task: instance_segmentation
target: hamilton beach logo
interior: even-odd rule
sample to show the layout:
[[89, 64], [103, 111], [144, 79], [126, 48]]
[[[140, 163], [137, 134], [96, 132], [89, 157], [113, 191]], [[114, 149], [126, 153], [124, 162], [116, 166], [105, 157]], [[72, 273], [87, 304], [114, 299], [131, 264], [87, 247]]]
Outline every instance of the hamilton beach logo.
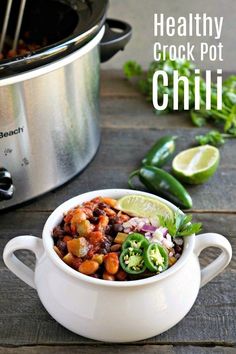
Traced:
[[14, 130], [4, 131], [0, 131], [0, 139], [5, 138], [16, 135], [20, 134], [24, 132], [24, 127], [19, 127]]

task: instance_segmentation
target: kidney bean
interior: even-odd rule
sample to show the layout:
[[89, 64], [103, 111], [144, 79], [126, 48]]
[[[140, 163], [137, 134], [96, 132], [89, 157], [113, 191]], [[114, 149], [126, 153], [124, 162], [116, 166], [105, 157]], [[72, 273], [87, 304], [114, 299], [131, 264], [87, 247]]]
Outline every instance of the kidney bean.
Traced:
[[57, 242], [57, 246], [61, 253], [64, 255], [68, 252], [67, 250], [67, 246], [66, 242], [59, 240]]
[[111, 246], [110, 250], [113, 252], [118, 252], [121, 248], [121, 244], [115, 244]]
[[104, 211], [100, 209], [96, 208], [94, 211], [93, 215], [94, 213], [94, 217], [95, 215], [97, 217], [102, 215], [106, 215], [105, 211]]
[[93, 274], [89, 276], [92, 277], [96, 279], [99, 279], [100, 278], [99, 274]]
[[65, 233], [69, 234], [73, 233], [71, 231], [70, 224], [66, 223], [65, 223], [64, 227]]
[[96, 224], [98, 221], [99, 220], [98, 217], [93, 217], [89, 219], [91, 223]]
[[101, 245], [101, 252], [98, 253], [101, 253], [106, 254], [110, 252], [111, 243], [107, 238]]
[[127, 274], [124, 270], [120, 269], [116, 275], [116, 279], [120, 281], [124, 281], [127, 277]]
[[93, 274], [98, 270], [99, 266], [99, 264], [95, 261], [89, 260], [85, 260], [84, 263], [83, 261], [79, 267], [79, 271], [84, 274], [88, 275], [92, 275]]
[[113, 241], [113, 237], [109, 235], [105, 235], [107, 240], [108, 240], [108, 242], [112, 243]]
[[105, 203], [101, 202], [98, 204], [98, 208], [103, 208], [101, 209], [106, 208], [109, 206]]
[[82, 263], [83, 262], [81, 258], [75, 257], [74, 257], [72, 261], [71, 265], [75, 270], [79, 270], [79, 268]]
[[113, 252], [112, 253], [108, 253], [104, 258], [104, 262], [105, 268], [108, 273], [113, 275], [117, 273], [119, 269], [119, 259], [117, 253]]
[[120, 224], [114, 224], [113, 227], [114, 232], [119, 233], [117, 232], [122, 232], [123, 230], [123, 226]]
[[103, 279], [106, 280], [111, 281], [115, 281], [115, 276], [111, 274], [109, 274], [109, 273], [105, 271], [103, 274]]
[[71, 236], [67, 235], [63, 237], [63, 240], [65, 243], [73, 239]]
[[115, 218], [111, 218], [109, 219], [109, 223], [110, 225], [114, 225], [116, 222], [116, 216]]
[[182, 249], [179, 245], [175, 245], [175, 249], [176, 253], [180, 253], [181, 254], [182, 253]]
[[63, 258], [63, 255], [60, 250], [59, 250], [57, 246], [53, 246], [54, 251], [55, 251], [60, 258]]
[[54, 228], [53, 231], [53, 237], [56, 238], [62, 239], [64, 237], [65, 233], [66, 232], [62, 229], [60, 228], [62, 227], [58, 226]]
[[108, 224], [105, 229], [105, 233], [108, 234], [111, 232], [112, 228], [112, 226]]

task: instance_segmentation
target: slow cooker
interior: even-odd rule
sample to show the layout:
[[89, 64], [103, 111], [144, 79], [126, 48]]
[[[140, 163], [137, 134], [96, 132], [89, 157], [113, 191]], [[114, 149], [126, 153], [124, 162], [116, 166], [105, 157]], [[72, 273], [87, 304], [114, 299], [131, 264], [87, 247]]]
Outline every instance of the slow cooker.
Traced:
[[[28, 54], [0, 61], [0, 209], [5, 209], [26, 201], [43, 194], [63, 184], [84, 169], [96, 153], [100, 141], [99, 112], [99, 91], [100, 63], [109, 59], [117, 52], [124, 49], [131, 36], [131, 26], [119, 20], [105, 20], [109, 0], [28, 0], [25, 9], [21, 32], [28, 31], [33, 41], [47, 36], [47, 45]], [[9, 24], [9, 34], [14, 27], [14, 15]], [[16, 11], [20, 1], [15, 0], [14, 4]], [[0, 29], [4, 19], [0, 17]]]

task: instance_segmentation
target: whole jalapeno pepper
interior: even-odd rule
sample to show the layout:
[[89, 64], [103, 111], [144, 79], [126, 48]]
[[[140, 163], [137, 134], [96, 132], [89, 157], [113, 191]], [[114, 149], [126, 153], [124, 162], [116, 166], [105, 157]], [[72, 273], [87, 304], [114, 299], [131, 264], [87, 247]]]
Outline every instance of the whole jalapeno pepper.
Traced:
[[163, 170], [156, 167], [150, 166], [144, 166], [139, 170], [135, 171], [130, 175], [129, 180], [129, 184], [132, 189], [133, 187], [131, 181], [134, 176], [138, 176], [140, 180], [146, 187], [149, 191], [155, 194], [162, 196], [180, 207], [186, 208], [187, 209], [192, 207], [192, 200], [189, 194], [180, 182], [175, 178], [167, 172]]
[[175, 141], [177, 137], [175, 136], [165, 136], [161, 138], [151, 147], [151, 148], [143, 159], [142, 161], [142, 165], [148, 166], [152, 166], [161, 167], [166, 164], [175, 151]]
[[152, 272], [161, 272], [167, 269], [168, 265], [168, 251], [162, 246], [156, 243], [151, 243], [144, 252], [144, 261], [147, 268]]
[[143, 250], [148, 247], [149, 243], [147, 239], [141, 234], [137, 233], [132, 233], [127, 237], [125, 241], [122, 245], [122, 250], [129, 249], [127, 248], [139, 249]]
[[141, 249], [131, 248], [127, 248], [122, 251], [122, 252], [120, 256], [120, 264], [122, 268], [126, 273], [131, 274], [138, 274], [142, 273], [146, 270], [146, 266], [144, 260], [143, 252]]

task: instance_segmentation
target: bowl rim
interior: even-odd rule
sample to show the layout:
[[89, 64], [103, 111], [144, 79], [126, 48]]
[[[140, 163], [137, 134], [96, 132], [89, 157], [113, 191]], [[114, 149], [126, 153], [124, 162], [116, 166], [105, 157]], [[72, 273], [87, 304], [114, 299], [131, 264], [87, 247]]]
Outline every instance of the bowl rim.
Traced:
[[114, 282], [93, 278], [83, 274], [75, 270], [63, 262], [56, 253], [53, 248], [52, 229], [62, 221], [63, 214], [72, 208], [84, 202], [99, 196], [109, 197], [117, 199], [125, 195], [131, 195], [133, 194], [147, 196], [160, 200], [168, 206], [174, 211], [178, 209], [175, 205], [158, 196], [143, 191], [124, 189], [103, 189], [99, 190], [96, 190], [84, 193], [69, 199], [60, 205], [51, 213], [46, 222], [43, 229], [42, 238], [45, 252], [49, 257], [50, 259], [58, 268], [74, 278], [79, 280], [85, 283], [92, 284], [99, 286], [117, 287], [119, 288], [141, 286], [150, 284], [161, 281], [168, 278], [182, 268], [187, 261], [194, 248], [195, 242], [195, 234], [184, 238], [184, 249], [182, 254], [178, 261], [171, 267], [162, 273], [148, 278], [123, 282]]

